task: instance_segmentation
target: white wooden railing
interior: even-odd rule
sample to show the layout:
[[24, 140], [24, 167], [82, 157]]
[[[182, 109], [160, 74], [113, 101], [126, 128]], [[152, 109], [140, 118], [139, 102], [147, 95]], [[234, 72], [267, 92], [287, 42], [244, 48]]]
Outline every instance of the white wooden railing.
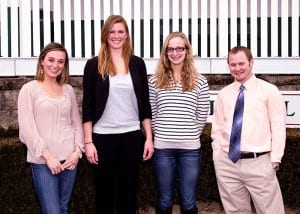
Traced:
[[44, 45], [51, 41], [62, 42], [73, 59], [84, 59], [97, 55], [100, 45], [101, 26], [106, 18], [111, 14], [120, 14], [124, 16], [128, 23], [130, 30], [135, 54], [147, 59], [157, 59], [160, 53], [160, 49], [164, 39], [170, 31], [181, 31], [187, 34], [192, 44], [194, 55], [205, 59], [224, 58], [230, 48], [236, 45], [244, 45], [250, 47], [254, 56], [258, 58], [290, 58], [294, 61], [300, 57], [299, 38], [299, 25], [300, 9], [299, 0], [172, 0], [33, 0], [0, 0], [0, 56], [5, 60], [36, 57]]

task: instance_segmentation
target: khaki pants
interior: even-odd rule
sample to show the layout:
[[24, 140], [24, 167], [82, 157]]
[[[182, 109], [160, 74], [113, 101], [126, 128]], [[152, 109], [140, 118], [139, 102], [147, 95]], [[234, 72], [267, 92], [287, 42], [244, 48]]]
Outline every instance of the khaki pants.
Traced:
[[224, 209], [226, 213], [231, 214], [235, 213], [242, 214], [251, 213], [251, 198], [258, 214], [284, 214], [285, 212], [280, 187], [276, 175], [276, 173], [272, 167], [269, 155], [268, 153], [257, 158], [245, 159], [241, 159], [235, 164], [228, 158], [228, 154], [226, 152], [222, 152], [215, 158], [214, 163], [219, 191]]

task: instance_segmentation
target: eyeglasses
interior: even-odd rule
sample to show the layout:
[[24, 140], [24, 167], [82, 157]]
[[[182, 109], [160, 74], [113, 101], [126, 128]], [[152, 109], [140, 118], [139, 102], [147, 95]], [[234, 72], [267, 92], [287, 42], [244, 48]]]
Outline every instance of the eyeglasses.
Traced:
[[179, 53], [184, 51], [186, 48], [185, 47], [181, 47], [179, 46], [174, 48], [172, 47], [167, 47], [166, 50], [167, 53], [173, 53], [174, 51], [174, 50]]

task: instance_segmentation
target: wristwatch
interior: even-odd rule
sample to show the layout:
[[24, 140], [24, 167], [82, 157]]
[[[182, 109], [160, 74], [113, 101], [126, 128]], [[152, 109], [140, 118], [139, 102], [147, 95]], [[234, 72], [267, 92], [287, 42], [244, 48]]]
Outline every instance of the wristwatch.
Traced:
[[279, 164], [273, 164], [272, 167], [275, 171], [278, 171], [279, 169]]

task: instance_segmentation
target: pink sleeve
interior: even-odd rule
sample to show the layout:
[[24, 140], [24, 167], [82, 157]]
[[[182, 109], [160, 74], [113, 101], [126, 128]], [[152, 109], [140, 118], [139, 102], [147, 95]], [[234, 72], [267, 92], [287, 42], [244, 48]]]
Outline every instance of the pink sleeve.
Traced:
[[284, 153], [286, 137], [286, 109], [284, 101], [282, 96], [277, 88], [273, 88], [271, 95], [269, 96], [268, 109], [272, 134], [271, 138], [272, 140], [271, 157], [271, 161], [274, 162], [281, 162]]
[[219, 154], [221, 150], [222, 134], [222, 129], [224, 125], [224, 114], [223, 112], [221, 95], [219, 94], [215, 102], [214, 110], [214, 114], [212, 118], [212, 124], [211, 137], [213, 141], [212, 144], [213, 154], [213, 158], [214, 158]]
[[34, 89], [30, 86], [32, 86], [32, 83], [26, 83], [21, 89], [19, 93], [18, 100], [18, 113], [19, 133], [20, 141], [27, 145], [27, 149], [31, 151], [31, 153], [38, 157], [39, 157], [43, 154], [42, 153], [46, 147], [46, 143], [44, 141], [40, 136], [37, 129], [37, 125], [35, 121], [35, 118], [33, 110], [34, 96]]
[[78, 107], [78, 104], [75, 95], [74, 90], [70, 85], [70, 94], [72, 107], [71, 112], [71, 118], [72, 124], [74, 128], [75, 132], [75, 145], [76, 145], [82, 150], [80, 151], [84, 151], [83, 134], [83, 128], [81, 119]]

